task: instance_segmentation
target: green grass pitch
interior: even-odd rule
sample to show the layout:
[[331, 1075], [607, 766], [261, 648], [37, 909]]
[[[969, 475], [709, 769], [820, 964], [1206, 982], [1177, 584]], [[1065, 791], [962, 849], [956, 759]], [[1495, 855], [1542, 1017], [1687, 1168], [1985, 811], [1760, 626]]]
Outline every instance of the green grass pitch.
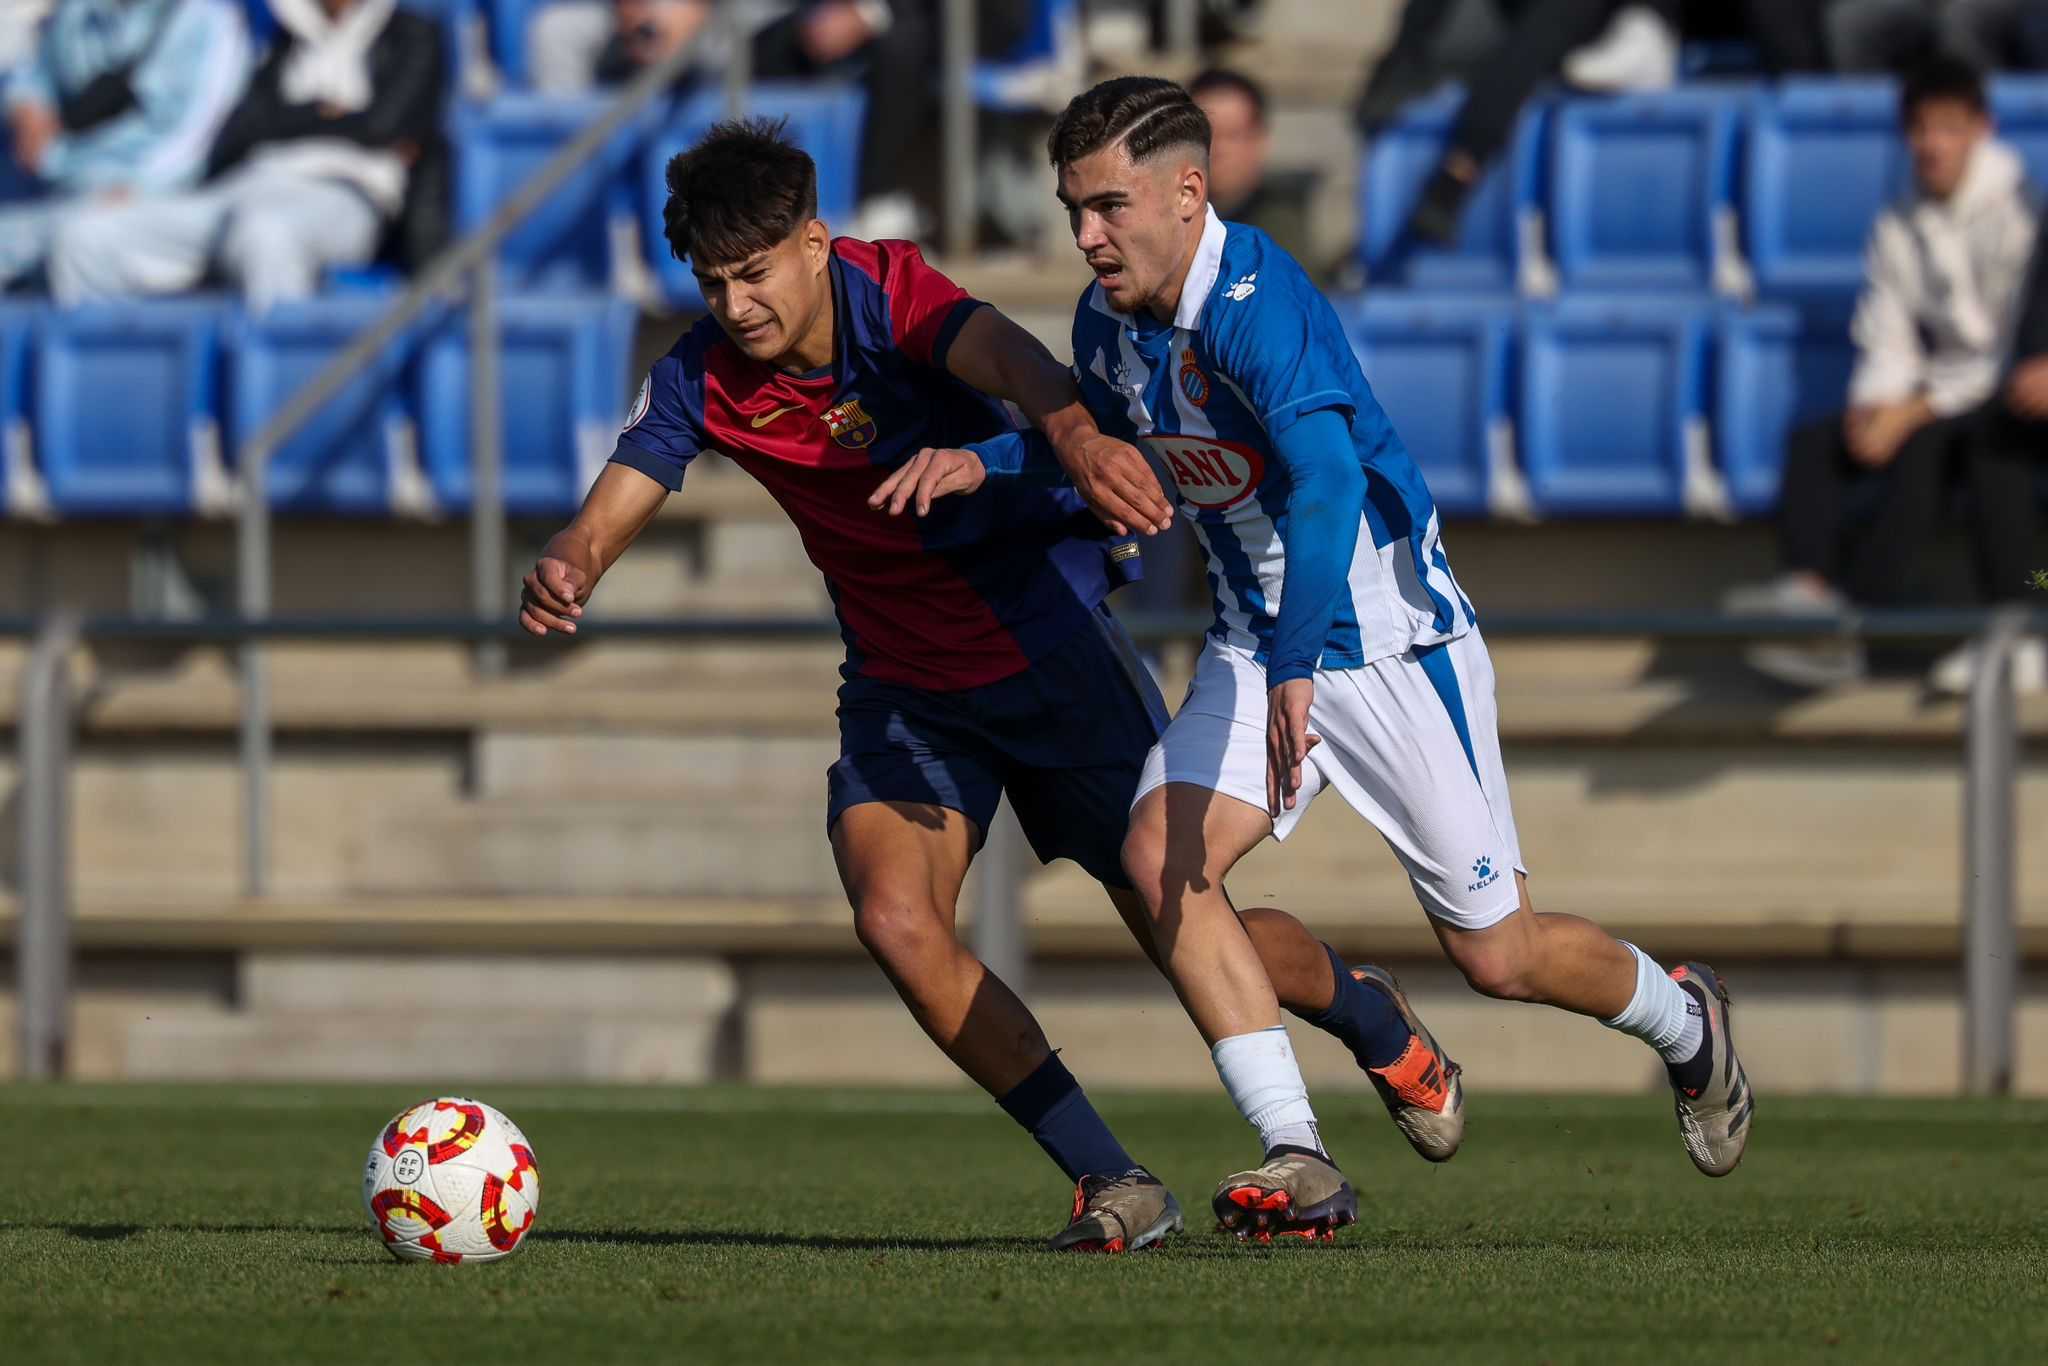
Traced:
[[1762, 1099], [1749, 1159], [1725, 1182], [1696, 1177], [1681, 1152], [1665, 1098], [1474, 1097], [1466, 1151], [1442, 1169], [1413, 1158], [1369, 1095], [1324, 1095], [1324, 1131], [1363, 1195], [1363, 1222], [1331, 1247], [1238, 1248], [1203, 1214], [1212, 1182], [1253, 1156], [1251, 1137], [1220, 1095], [1105, 1095], [1100, 1105], [1129, 1145], [1179, 1192], [1191, 1225], [1168, 1249], [1124, 1258], [1053, 1257], [1037, 1247], [1065, 1216], [1064, 1183], [989, 1102], [967, 1093], [475, 1088], [523, 1126], [543, 1171], [543, 1214], [523, 1253], [502, 1265], [447, 1267], [393, 1262], [370, 1233], [356, 1194], [362, 1157], [382, 1121], [415, 1096], [406, 1088], [0, 1088], [0, 1361], [113, 1363], [702, 1361], [1586, 1362], [2012, 1362], [2048, 1359], [2048, 1104]]

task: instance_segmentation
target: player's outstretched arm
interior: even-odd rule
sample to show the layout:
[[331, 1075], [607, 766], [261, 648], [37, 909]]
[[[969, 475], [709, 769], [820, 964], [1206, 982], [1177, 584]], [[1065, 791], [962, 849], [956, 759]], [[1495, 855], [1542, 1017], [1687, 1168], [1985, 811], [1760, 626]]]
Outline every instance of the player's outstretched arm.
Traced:
[[597, 582], [657, 513], [669, 493], [660, 482], [632, 468], [614, 463], [605, 466], [573, 521], [548, 541], [533, 569], [524, 576], [519, 621], [526, 630], [542, 638], [552, 631], [575, 635], [576, 623]]
[[1150, 466], [1135, 448], [1102, 432], [1087, 407], [1071, 371], [1057, 361], [1035, 337], [991, 306], [982, 306], [968, 318], [946, 352], [945, 365], [953, 375], [982, 392], [1014, 403], [1050, 442], [1059, 462], [1096, 515], [1121, 537], [1135, 530], [1154, 535], [1171, 524], [1172, 507]]

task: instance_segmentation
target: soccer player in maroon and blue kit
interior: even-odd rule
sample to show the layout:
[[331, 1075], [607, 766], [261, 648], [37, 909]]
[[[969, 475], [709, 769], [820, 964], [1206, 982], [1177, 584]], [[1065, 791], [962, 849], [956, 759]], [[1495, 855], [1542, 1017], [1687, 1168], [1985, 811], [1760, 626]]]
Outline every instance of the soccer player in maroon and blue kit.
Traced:
[[[1141, 563], [1131, 532], [1163, 528], [1171, 511], [1143, 456], [1095, 428], [1066, 369], [1022, 329], [933, 270], [910, 243], [833, 239], [816, 215], [815, 166], [770, 123], [724, 123], [669, 165], [665, 229], [674, 252], [691, 263], [710, 311], [653, 367], [615, 451], [573, 522], [551, 540], [523, 586], [521, 622], [533, 634], [573, 633], [595, 586], [707, 448], [731, 457], [781, 503], [827, 582], [848, 650], [838, 704], [842, 754], [828, 772], [827, 827], [859, 936], [931, 1039], [1040, 1143], [1076, 1186], [1070, 1222], [1053, 1247], [1116, 1252], [1151, 1246], [1182, 1225], [1178, 1203], [1115, 1139], [1022, 1002], [955, 939], [953, 914], [968, 865], [1005, 792], [1040, 858], [1071, 858], [1101, 882], [1149, 955], [1160, 961], [1119, 856], [1140, 767], [1166, 719], [1164, 704], [1103, 602]], [[1088, 494], [1065, 488], [947, 498], [918, 521], [890, 518], [874, 506], [882, 481], [926, 447], [958, 447], [1012, 428], [1000, 397], [1046, 433]], [[1348, 978], [1304, 928], [1285, 916], [1265, 921], [1259, 944], [1281, 1000], [1352, 1045], [1392, 1014]]]

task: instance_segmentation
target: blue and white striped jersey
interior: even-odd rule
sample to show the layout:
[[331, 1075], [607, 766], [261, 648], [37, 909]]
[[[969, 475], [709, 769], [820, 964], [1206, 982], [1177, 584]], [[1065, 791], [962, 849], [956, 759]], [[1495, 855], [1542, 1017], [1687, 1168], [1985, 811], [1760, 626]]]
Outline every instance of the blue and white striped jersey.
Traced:
[[[1173, 321], [1115, 313], [1092, 283], [1079, 303], [1073, 330], [1074, 367], [1086, 403], [1104, 431], [1141, 445], [1175, 487], [1206, 551], [1216, 614], [1210, 635], [1252, 651], [1274, 684], [1320, 669], [1344, 669], [1462, 635], [1476, 623], [1442, 548], [1437, 513], [1423, 477], [1370, 390], [1334, 310], [1296, 262], [1262, 231], [1224, 222], [1211, 210]], [[1042, 441], [1001, 438], [978, 447], [993, 473], [1016, 473], [1050, 456]]]

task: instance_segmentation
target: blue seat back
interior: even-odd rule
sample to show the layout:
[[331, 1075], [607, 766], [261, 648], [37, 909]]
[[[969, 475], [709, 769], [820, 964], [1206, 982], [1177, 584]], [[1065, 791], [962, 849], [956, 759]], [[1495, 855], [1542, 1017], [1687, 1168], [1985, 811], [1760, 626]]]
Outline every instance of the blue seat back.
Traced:
[[1765, 307], [1726, 316], [1718, 333], [1714, 426], [1719, 463], [1737, 511], [1754, 516], [1776, 509], [1788, 437], [1796, 427], [1842, 411], [1856, 355], [1849, 336], [1849, 308]]
[[552, 0], [484, 0], [488, 10], [489, 46], [494, 65], [510, 85], [516, 88], [528, 85], [531, 79], [531, 66], [527, 58], [529, 28], [535, 15], [549, 4]]
[[227, 306], [208, 299], [98, 305], [48, 313], [34, 383], [34, 413], [42, 468], [54, 508], [66, 514], [108, 516], [183, 514], [194, 510], [200, 441], [217, 438], [219, 427], [219, 351]]
[[1544, 136], [1551, 110], [1539, 102], [1528, 105], [1508, 156], [1489, 170], [1466, 204], [1458, 241], [1451, 248], [1409, 247], [1402, 236], [1423, 188], [1441, 158], [1464, 97], [1460, 90], [1448, 90], [1408, 107], [1367, 149], [1360, 184], [1361, 255], [1374, 283], [1434, 290], [1512, 291], [1516, 285], [1520, 251], [1518, 221], [1522, 208], [1533, 205], [1540, 187]]
[[1744, 192], [1747, 252], [1763, 294], [1853, 291], [1861, 283], [1864, 251], [1870, 229], [1883, 206], [1907, 188], [1909, 171], [1897, 117], [1895, 86], [1886, 81], [1805, 81], [1787, 81], [1777, 92], [1760, 94], [1752, 106]]
[[1708, 289], [1713, 281], [1715, 212], [1733, 204], [1737, 143], [1746, 96], [1740, 89], [1708, 87], [1609, 100], [1576, 100], [1559, 109], [1553, 124], [1549, 218], [1555, 260], [1566, 289]]
[[1349, 338], [1374, 393], [1423, 472], [1439, 507], [1449, 516], [1484, 516], [1490, 507], [1492, 438], [1508, 415], [1509, 348], [1515, 321], [1514, 300], [1420, 295], [1381, 295], [1340, 305]]
[[1684, 512], [1686, 446], [1689, 432], [1704, 412], [1705, 346], [1710, 307], [1705, 301], [1582, 298], [1524, 311], [1518, 423], [1522, 461], [1536, 506], [1546, 513], [1589, 515], [1675, 515]]
[[[572, 513], [614, 447], [629, 387], [626, 372], [635, 314], [632, 304], [606, 295], [509, 296], [502, 301], [501, 408], [506, 506], [515, 515], [560, 517]], [[421, 376], [421, 427], [423, 459], [436, 500], [449, 511], [467, 508], [471, 495], [468, 336], [459, 316], [440, 328], [427, 345]]]
[[34, 363], [37, 352], [39, 328], [45, 308], [38, 303], [14, 300], [0, 300], [0, 441], [8, 444], [0, 453], [0, 514], [13, 510], [11, 482], [4, 476], [12, 473], [11, 462], [16, 455], [27, 456], [27, 450], [13, 448], [18, 436], [25, 434], [31, 421]]
[[[271, 504], [292, 511], [376, 515], [391, 512], [396, 427], [405, 421], [401, 379], [418, 338], [407, 333], [364, 368], [273, 454], [265, 474]], [[361, 296], [341, 296], [282, 306], [237, 320], [229, 331], [230, 435], [237, 446], [255, 434], [301, 387], [341, 352], [388, 307], [388, 300]]]
[[[608, 287], [614, 271], [614, 221], [631, 221], [633, 209], [629, 167], [663, 112], [658, 107], [627, 123], [507, 238], [500, 255], [508, 287], [518, 289], [587, 289]], [[458, 230], [467, 233], [481, 226], [557, 152], [612, 105], [611, 97], [560, 99], [518, 94], [459, 109], [454, 120], [457, 159], [455, 198]]]
[[2012, 146], [2026, 163], [2029, 180], [2038, 194], [2048, 191], [2048, 77], [2002, 77], [1992, 83], [1991, 101], [1998, 126], [1998, 136]]
[[[852, 85], [763, 82], [750, 89], [747, 113], [752, 117], [787, 118], [792, 139], [811, 155], [817, 167], [819, 215], [836, 229], [851, 215], [858, 201], [857, 168], [866, 96]], [[681, 306], [701, 305], [701, 294], [687, 265], [675, 259], [663, 232], [663, 212], [667, 197], [666, 168], [670, 158], [687, 149], [727, 113], [722, 92], [703, 91], [680, 100], [663, 124], [649, 139], [641, 164], [642, 236], [665, 297]]]

